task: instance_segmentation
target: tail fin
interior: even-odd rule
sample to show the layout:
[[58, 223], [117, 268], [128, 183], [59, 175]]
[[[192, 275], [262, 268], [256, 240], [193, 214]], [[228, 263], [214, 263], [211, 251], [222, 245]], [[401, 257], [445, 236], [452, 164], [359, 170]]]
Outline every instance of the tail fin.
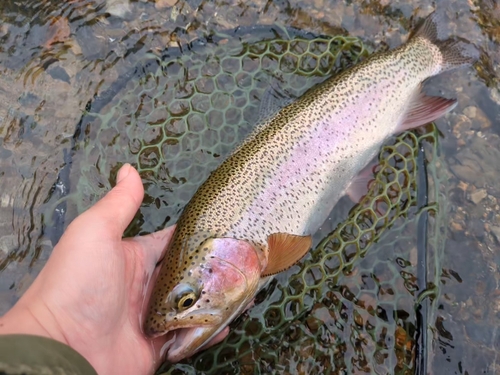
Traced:
[[479, 57], [479, 51], [473, 44], [466, 40], [458, 37], [455, 37], [446, 39], [444, 31], [442, 27], [443, 22], [443, 11], [435, 11], [428, 16], [420, 27], [415, 32], [412, 36], [412, 38], [421, 37], [426, 39], [437, 46], [441, 51], [443, 58], [443, 62], [442, 71], [448, 70], [465, 65], [470, 65], [477, 61]]

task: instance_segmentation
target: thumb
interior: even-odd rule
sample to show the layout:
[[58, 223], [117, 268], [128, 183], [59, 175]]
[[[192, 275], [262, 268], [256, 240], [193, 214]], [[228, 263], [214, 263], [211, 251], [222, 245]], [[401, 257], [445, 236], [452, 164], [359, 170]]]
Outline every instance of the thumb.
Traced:
[[140, 206], [144, 195], [144, 190], [141, 179], [136, 169], [127, 163], [122, 166], [117, 175], [117, 185], [92, 207], [77, 218], [70, 226], [89, 226], [102, 229], [112, 235], [122, 236], [124, 231], [132, 220]]

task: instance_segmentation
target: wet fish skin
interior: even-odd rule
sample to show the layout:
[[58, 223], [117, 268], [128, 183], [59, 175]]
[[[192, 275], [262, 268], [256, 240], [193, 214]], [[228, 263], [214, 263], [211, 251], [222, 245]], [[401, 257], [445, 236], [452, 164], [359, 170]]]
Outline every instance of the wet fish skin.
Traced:
[[[295, 246], [304, 249], [307, 245], [303, 238], [314, 233], [328, 216], [334, 206], [360, 172], [376, 154], [386, 139], [393, 134], [425, 124], [448, 112], [457, 104], [455, 100], [425, 96], [420, 92], [422, 82], [432, 76], [456, 67], [473, 63], [477, 57], [475, 49], [463, 40], [440, 40], [439, 15], [432, 14], [406, 44], [394, 50], [373, 56], [362, 63], [324, 82], [284, 108], [264, 123], [213, 172], [187, 205], [177, 224], [176, 232], [161, 267], [144, 326], [146, 333], [153, 337], [173, 331], [177, 336], [167, 354], [167, 360], [174, 362], [191, 355], [204, 346], [250, 303], [270, 274], [295, 261], [300, 251], [290, 255], [288, 249]], [[270, 241], [270, 235], [285, 234], [275, 241]], [[189, 302], [189, 307], [179, 306], [180, 301]]]

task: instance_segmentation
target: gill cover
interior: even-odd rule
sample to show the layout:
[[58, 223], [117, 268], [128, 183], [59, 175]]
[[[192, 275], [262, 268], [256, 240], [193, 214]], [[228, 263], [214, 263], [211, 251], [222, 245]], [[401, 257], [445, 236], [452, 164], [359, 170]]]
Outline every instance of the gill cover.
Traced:
[[258, 288], [262, 266], [261, 251], [245, 241], [228, 238], [216, 238], [205, 240], [200, 246], [198, 254], [203, 254], [190, 269], [191, 277], [190, 282], [185, 281], [178, 283], [167, 297], [166, 304], [172, 307], [175, 313], [165, 315], [161, 329], [163, 334], [173, 330], [174, 338], [168, 350], [167, 359], [173, 362], [192, 355], [204, 346], [227, 326], [234, 318], [240, 314], [254, 297]]

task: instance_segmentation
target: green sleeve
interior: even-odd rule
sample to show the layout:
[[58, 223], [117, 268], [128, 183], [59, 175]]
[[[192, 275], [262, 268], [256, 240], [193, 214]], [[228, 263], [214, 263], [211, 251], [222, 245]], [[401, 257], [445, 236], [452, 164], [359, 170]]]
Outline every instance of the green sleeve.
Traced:
[[57, 375], [97, 375], [96, 371], [84, 357], [68, 346], [58, 341], [43, 337], [38, 336], [20, 335], [0, 335], [0, 374], [14, 375]]

